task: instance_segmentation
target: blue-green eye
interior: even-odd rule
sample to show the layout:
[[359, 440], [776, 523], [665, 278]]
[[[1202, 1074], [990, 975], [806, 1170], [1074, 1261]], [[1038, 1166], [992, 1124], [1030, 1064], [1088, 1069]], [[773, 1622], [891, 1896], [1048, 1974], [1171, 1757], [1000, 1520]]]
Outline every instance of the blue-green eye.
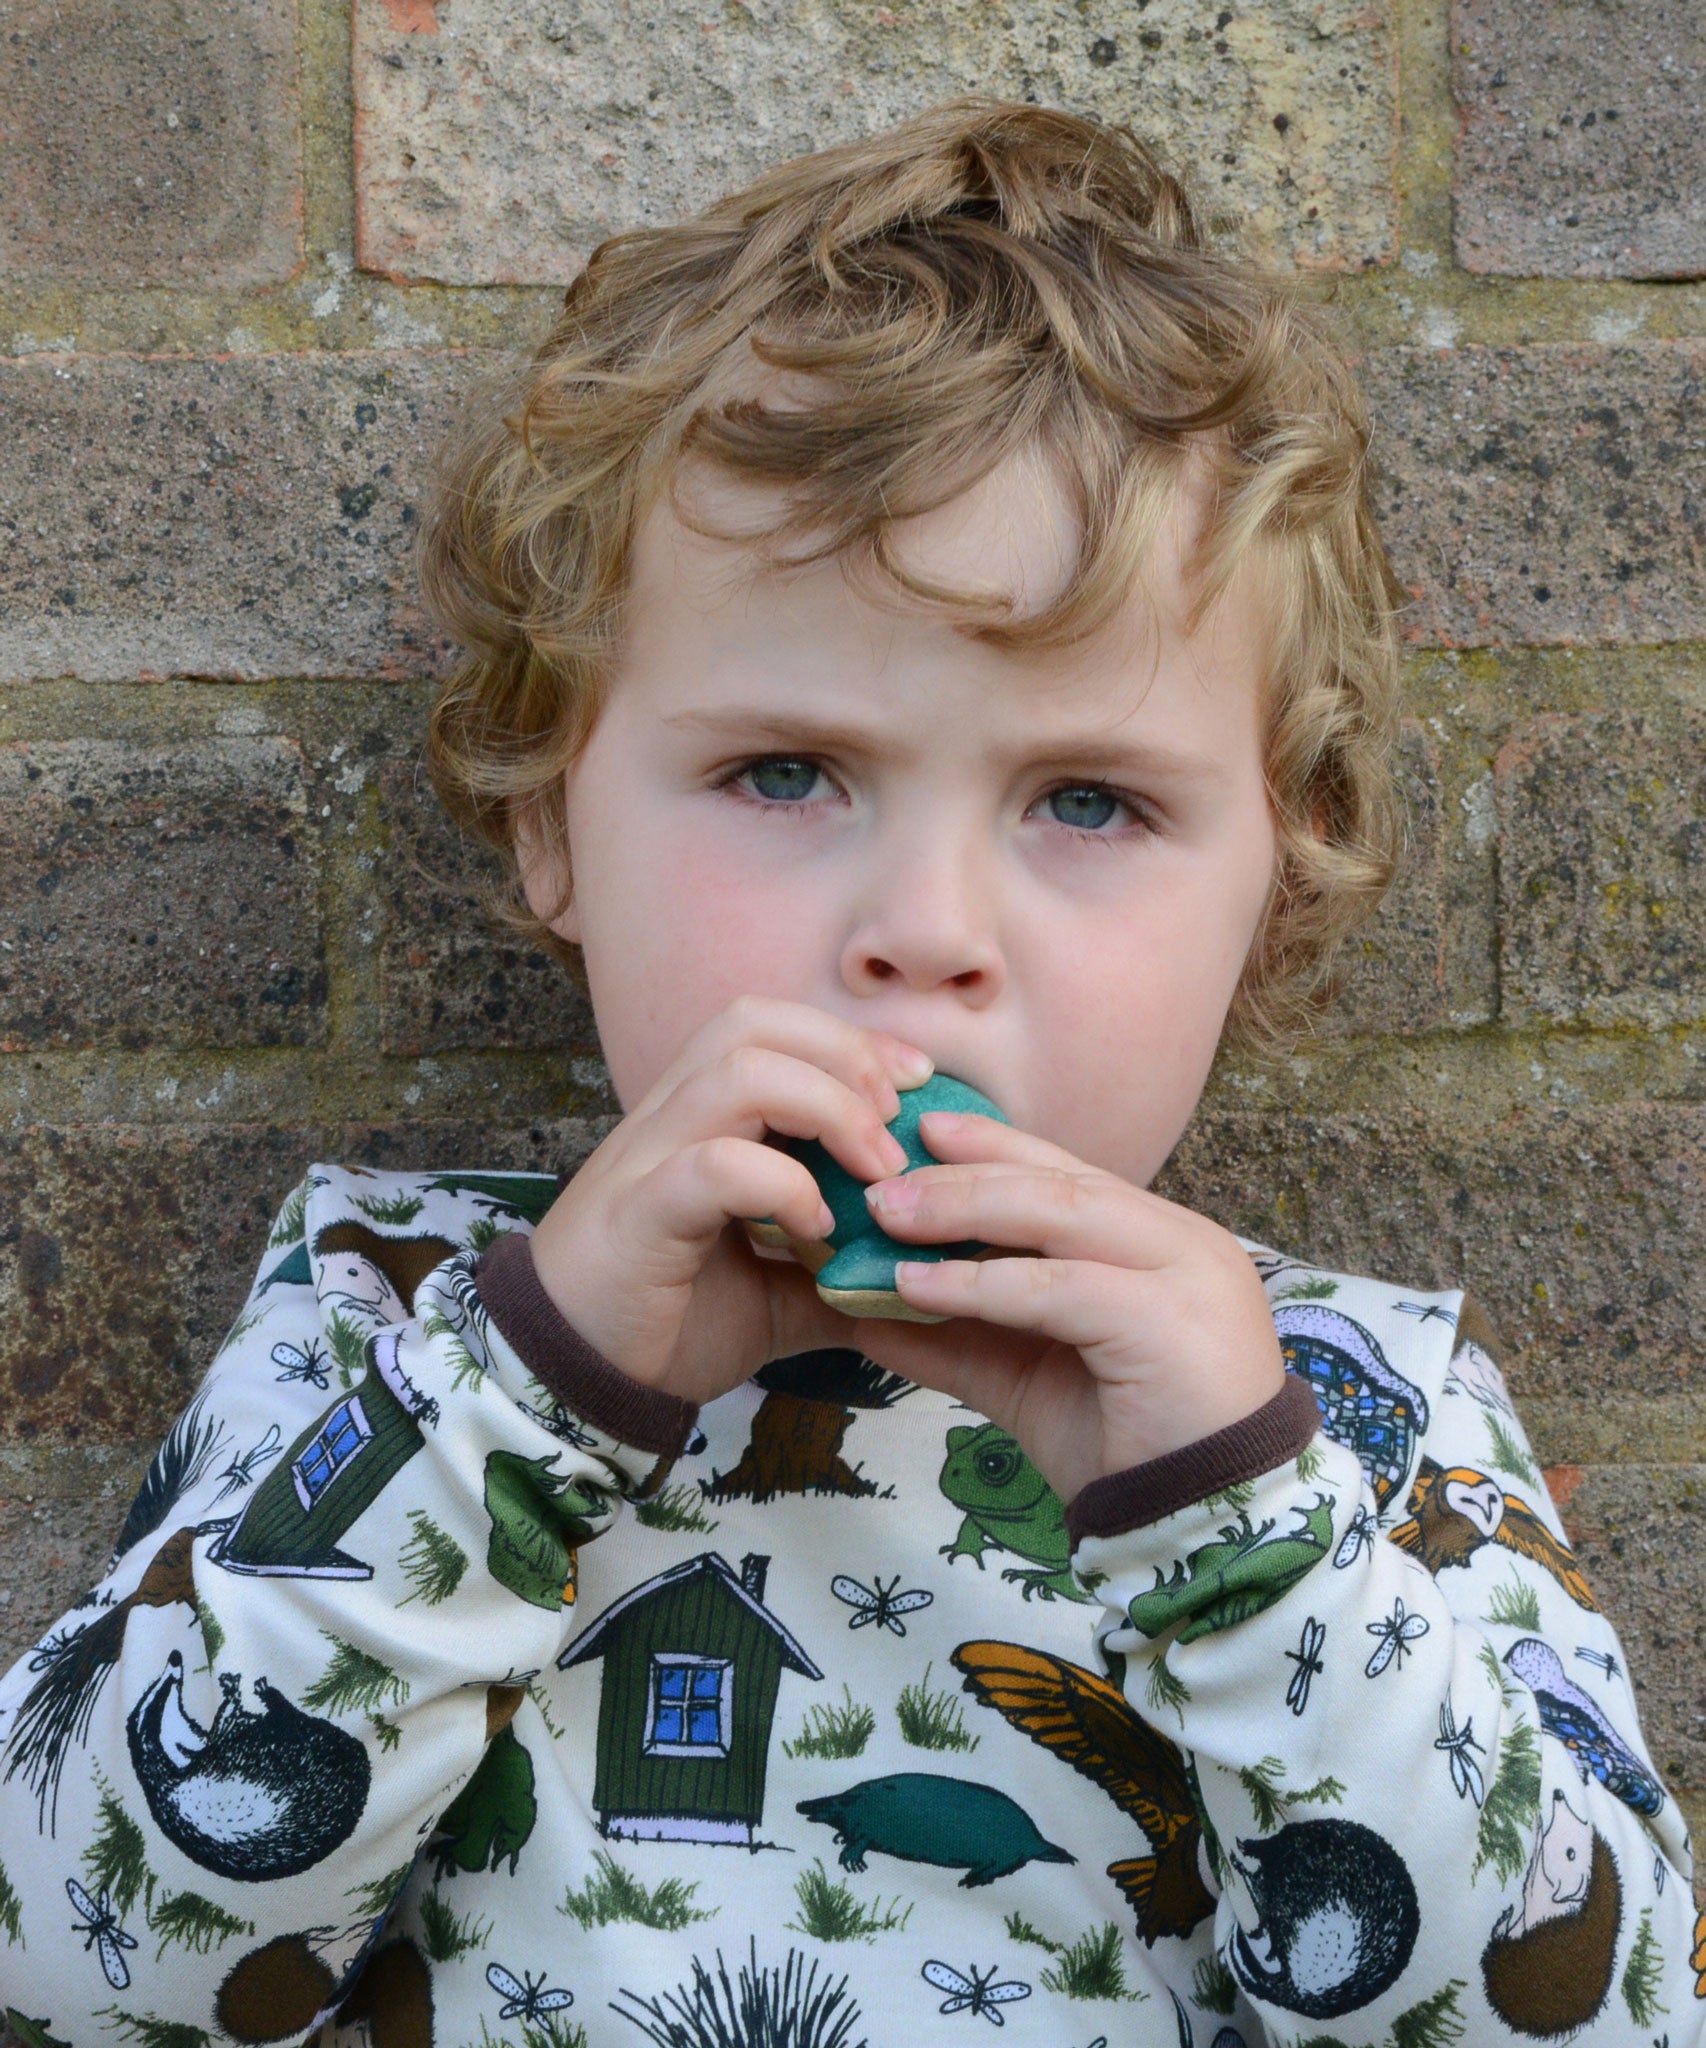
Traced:
[[1050, 814], [1056, 822], [1081, 830], [1098, 831], [1110, 823], [1123, 807], [1120, 799], [1107, 789], [1096, 785], [1072, 785], [1053, 790], [1044, 800]]
[[814, 762], [794, 757], [777, 756], [754, 762], [744, 770], [744, 778], [757, 796], [769, 802], [798, 803], [810, 797], [822, 772]]

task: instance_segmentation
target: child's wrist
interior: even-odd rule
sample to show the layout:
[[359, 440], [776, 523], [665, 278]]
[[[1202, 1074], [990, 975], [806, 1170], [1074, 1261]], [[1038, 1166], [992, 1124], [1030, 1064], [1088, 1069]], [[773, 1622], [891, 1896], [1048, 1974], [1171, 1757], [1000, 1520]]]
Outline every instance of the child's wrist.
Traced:
[[648, 1383], [611, 1358], [549, 1288], [529, 1239], [505, 1237], [495, 1240], [476, 1267], [476, 1282], [493, 1322], [525, 1366], [570, 1412], [641, 1449], [677, 1455], [691, 1433], [698, 1405], [666, 1385]]
[[1236, 1485], [1254, 1480], [1297, 1457], [1320, 1428], [1320, 1412], [1307, 1381], [1286, 1373], [1276, 1393], [1250, 1413], [1210, 1433], [1094, 1478], [1066, 1500], [1066, 1525], [1073, 1549], [1087, 1536], [1110, 1536], [1152, 1524]]

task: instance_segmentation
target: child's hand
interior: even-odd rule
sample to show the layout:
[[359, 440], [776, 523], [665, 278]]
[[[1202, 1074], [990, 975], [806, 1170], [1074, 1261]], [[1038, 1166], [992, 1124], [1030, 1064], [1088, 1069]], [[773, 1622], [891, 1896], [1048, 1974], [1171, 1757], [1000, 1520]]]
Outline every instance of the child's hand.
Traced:
[[896, 1172], [906, 1157], [883, 1125], [899, 1111], [896, 1084], [919, 1085], [932, 1071], [928, 1056], [888, 1034], [863, 1029], [807, 1005], [745, 997], [699, 1030], [672, 1066], [591, 1155], [541, 1221], [531, 1241], [534, 1262], [545, 1291], [579, 1335], [632, 1378], [702, 1404], [733, 1387], [774, 1356], [853, 1342], [853, 1325], [818, 1299], [809, 1275], [792, 1260], [759, 1259], [731, 1219], [773, 1218], [799, 1240], [820, 1240], [834, 1224], [807, 1167], [764, 1141], [768, 1131], [818, 1140], [852, 1173], [865, 1180]]
[[941, 1164], [877, 1183], [867, 1192], [874, 1214], [891, 1236], [921, 1243], [974, 1239], [1040, 1254], [900, 1266], [896, 1282], [905, 1301], [933, 1315], [974, 1319], [933, 1326], [862, 1320], [856, 1339], [878, 1363], [954, 1395], [1009, 1430], [1058, 1494], [1067, 1501], [1089, 1480], [1175, 1449], [1249, 1416], [1282, 1389], [1284, 1369], [1273, 1319], [1254, 1265], [1230, 1233], [1195, 1213], [1083, 1163], [1053, 1145], [987, 1118], [934, 1112], [920, 1119], [920, 1133]]

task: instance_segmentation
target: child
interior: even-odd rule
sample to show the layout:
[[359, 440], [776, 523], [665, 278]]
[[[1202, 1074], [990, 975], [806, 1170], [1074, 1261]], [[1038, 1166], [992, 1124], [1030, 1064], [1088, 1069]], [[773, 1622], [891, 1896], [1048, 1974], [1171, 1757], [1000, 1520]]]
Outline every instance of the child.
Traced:
[[[1335, 944], [1375, 906], [1391, 865], [1396, 593], [1366, 507], [1363, 407], [1341, 358], [1283, 281], [1207, 244], [1186, 195], [1127, 134], [1038, 109], [969, 102], [777, 170], [692, 223], [617, 238], [592, 259], [508, 415], [493, 409], [448, 480], [427, 548], [428, 590], [470, 653], [434, 715], [434, 770], [452, 810], [514, 855], [531, 927], [582, 959], [623, 1117], [573, 1178], [315, 1167], [285, 1207], [237, 1328], [157, 1455], [102, 1585], [0, 1683], [0, 2000], [28, 2041], [421, 2043], [952, 2043], [978, 2018], [1042, 2045], [1471, 2042], [1700, 2040], [1686, 1831], [1643, 1752], [1621, 1654], [1540, 1486], [1489, 1474], [1493, 1442], [1521, 1441], [1482, 1320], [1464, 1297], [1310, 1269], [1146, 1191], [1192, 1113], [1222, 1034], [1271, 1047], [1319, 1000]], [[801, 1141], [819, 1141], [904, 1244], [996, 1249], [898, 1264], [906, 1321], [841, 1315], [796, 1260], [756, 1253], [742, 1219], [811, 1246], [833, 1225]], [[980, 1088], [1007, 1117], [925, 1114], [929, 1165], [910, 1173], [887, 1125], [935, 1071]]]

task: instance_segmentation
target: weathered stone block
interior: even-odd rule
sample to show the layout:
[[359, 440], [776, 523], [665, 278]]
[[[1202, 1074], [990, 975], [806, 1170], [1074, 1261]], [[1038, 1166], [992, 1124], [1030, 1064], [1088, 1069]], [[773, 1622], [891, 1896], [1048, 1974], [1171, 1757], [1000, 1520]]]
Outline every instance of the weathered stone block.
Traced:
[[1690, 341], [1592, 348], [1563, 345], [1380, 350], [1360, 366], [1376, 422], [1377, 508], [1397, 573], [1415, 600], [1407, 637], [1444, 646], [1662, 642], [1706, 634], [1706, 506], [1697, 487], [1706, 440], [1706, 343]]
[[0, 1440], [89, 1443], [159, 1439], [206, 1371], [263, 1258], [270, 1224], [288, 1193], [315, 1159], [411, 1170], [450, 1166], [562, 1171], [578, 1163], [606, 1128], [572, 1117], [520, 1128], [447, 1119], [398, 1125], [198, 1126], [39, 1126], [0, 1138]]
[[1614, 278], [1680, 278], [1706, 275], [1706, 223], [1698, 199], [1706, 180], [1706, 135], [1699, 118], [1706, 87], [1706, 25], [1697, 9], [1662, 0], [1550, 0], [1541, 8], [1515, 0], [1453, 0], [1451, 26], [1454, 89], [1461, 115], [1454, 183], [1454, 244], [1458, 262], [1469, 271], [1507, 275]]
[[419, 609], [413, 566], [417, 510], [429, 462], [475, 362], [456, 353], [330, 355], [307, 353], [219, 358], [32, 358], [0, 365], [0, 680], [68, 675], [91, 681], [170, 677], [399, 676], [432, 673], [445, 654]]
[[1706, 1713], [1702, 1712], [1701, 1673], [1706, 1667], [1706, 1467], [1697, 1466], [1595, 1467], [1569, 1475], [1560, 1512], [1592, 1590], [1616, 1628], [1627, 1652], [1629, 1676], [1637, 1694], [1643, 1734], [1660, 1777], [1673, 1789], [1706, 1789]]
[[496, 855], [458, 831], [410, 764], [398, 763], [385, 770], [381, 788], [391, 838], [383, 870], [388, 917], [382, 957], [382, 1032], [386, 1050], [411, 1055], [469, 1047], [506, 1047], [596, 1052], [597, 1040], [586, 990], [563, 966], [500, 923], [489, 905], [505, 870]]
[[1304, 266], [1351, 269], [1395, 259], [1396, 46], [1386, 5], [1274, 0], [1258, 8], [1203, 8], [1188, 0], [1019, 0], [996, 11], [931, 0], [894, 8], [767, 0], [720, 11], [660, 0], [641, 19], [612, 0], [567, 9], [550, 0], [355, 0], [359, 262], [384, 272], [463, 283], [564, 281], [609, 233], [689, 215], [775, 162], [874, 132], [961, 91], [1040, 101], [1121, 121], [1201, 170], [1204, 199]]
[[1395, 768], [1406, 817], [1405, 843], [1398, 873], [1376, 917], [1347, 944], [1348, 974], [1342, 994], [1322, 1018], [1319, 1029], [1326, 1035], [1409, 1033], [1443, 1023], [1447, 1014], [1444, 963], [1445, 917], [1445, 843], [1437, 748], [1423, 727], [1408, 722], [1400, 737]]
[[0, 50], [0, 135], [6, 136], [6, 173], [0, 184], [0, 276], [109, 285], [167, 284], [203, 290], [255, 286], [286, 278], [301, 262], [301, 164], [294, 0], [253, 0], [239, 8], [211, 0], [9, 0]]
[[300, 750], [287, 740], [207, 738], [163, 748], [95, 739], [0, 747], [0, 1050], [53, 1045], [214, 1046], [315, 1043], [325, 1034], [326, 981]]
[[1161, 1191], [1240, 1233], [1332, 1268], [1379, 1275], [1401, 1288], [1467, 1287], [1482, 1302], [1496, 1326], [1517, 1393], [1579, 1400], [1698, 1395], [1706, 1351], [1706, 1109], [1694, 1104], [1632, 1103], [1604, 1109], [1515, 1114], [1492, 1126], [1454, 1128], [1401, 1109], [1386, 1117], [1213, 1112], [1197, 1118], [1157, 1184]]
[[114, 1543], [151, 1457], [153, 1445], [76, 1447], [0, 1446], [0, 1669], [2, 1673], [103, 1575]]
[[1501, 1011], [1514, 1024], [1544, 1020], [1611, 1025], [1635, 1023], [1656, 1029], [1706, 1016], [1706, 721], [1681, 715], [1661, 723], [1639, 715], [1605, 712], [1543, 719], [1511, 738], [1497, 764], [1500, 835]]

